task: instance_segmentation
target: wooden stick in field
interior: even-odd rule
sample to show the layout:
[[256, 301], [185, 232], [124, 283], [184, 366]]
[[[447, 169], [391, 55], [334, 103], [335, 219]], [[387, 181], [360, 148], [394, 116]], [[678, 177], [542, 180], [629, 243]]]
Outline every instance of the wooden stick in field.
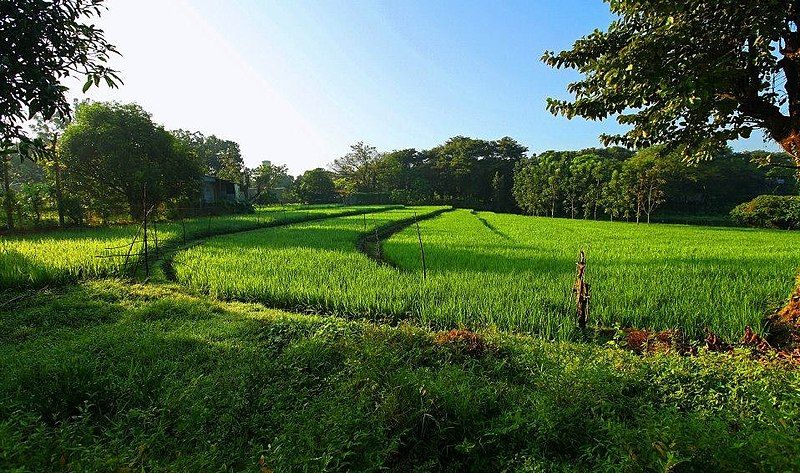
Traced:
[[423, 273], [423, 279], [426, 279], [426, 262], [424, 249], [423, 244], [421, 237], [420, 227], [419, 227], [417, 215], [418, 214], [414, 213], [415, 222], [418, 239], [421, 257], [421, 261]]
[[573, 288], [573, 292], [576, 297], [577, 323], [580, 328], [585, 328], [586, 326], [589, 314], [590, 285], [585, 282], [586, 257], [584, 251], [580, 249], [577, 265], [577, 271], [576, 280]]

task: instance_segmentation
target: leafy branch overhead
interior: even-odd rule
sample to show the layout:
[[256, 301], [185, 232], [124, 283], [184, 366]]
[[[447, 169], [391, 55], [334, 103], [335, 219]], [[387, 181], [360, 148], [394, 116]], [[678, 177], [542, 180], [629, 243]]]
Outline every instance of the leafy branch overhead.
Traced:
[[551, 67], [576, 69], [584, 77], [568, 86], [572, 101], [549, 98], [546, 105], [550, 112], [572, 118], [577, 116], [597, 121], [616, 115], [619, 123], [632, 126], [625, 134], [600, 136], [603, 143], [639, 148], [660, 144], [684, 148], [700, 157], [706, 157], [730, 140], [749, 137], [754, 130], [761, 130], [800, 162], [800, 52], [800, 0], [606, 0], [617, 19], [604, 31], [597, 30], [575, 42], [571, 49], [557, 53], [546, 51], [542, 60]]
[[105, 84], [113, 88], [122, 83], [116, 71], [107, 65], [111, 55], [119, 53], [106, 39], [103, 31], [90, 22], [100, 16], [105, 8], [103, 0], [16, 0], [12, 2], [3, 2], [0, 8], [0, 75], [3, 79], [0, 89], [0, 144], [7, 146], [16, 141], [28, 141], [23, 123], [40, 113], [47, 120], [56, 116], [70, 117], [71, 107], [66, 95], [68, 88], [63, 82], [66, 78], [85, 78], [84, 92], [93, 85]]

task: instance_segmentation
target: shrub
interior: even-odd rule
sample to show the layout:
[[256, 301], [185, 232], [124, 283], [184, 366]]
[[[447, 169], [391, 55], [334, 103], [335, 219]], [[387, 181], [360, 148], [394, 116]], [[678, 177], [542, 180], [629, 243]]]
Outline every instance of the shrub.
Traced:
[[800, 227], [800, 196], [785, 196], [761, 195], [748, 202], [739, 205], [731, 211], [731, 216], [737, 223], [754, 227], [792, 229]]

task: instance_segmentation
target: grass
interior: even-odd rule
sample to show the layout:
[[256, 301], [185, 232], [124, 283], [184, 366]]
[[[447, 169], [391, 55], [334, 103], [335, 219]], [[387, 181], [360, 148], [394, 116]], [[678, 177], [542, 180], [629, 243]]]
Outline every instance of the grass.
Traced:
[[177, 286], [135, 285], [109, 280], [35, 292], [0, 310], [0, 471], [257, 471], [261, 465], [275, 471], [793, 471], [800, 466], [800, 372], [752, 361], [742, 354], [681, 357], [669, 355], [636, 356], [620, 349], [583, 344], [552, 342], [492, 332], [484, 334], [488, 349], [478, 353], [425, 329], [285, 313], [250, 304], [218, 302], [189, 294]]
[[796, 233], [778, 231], [669, 225], [653, 225], [547, 219], [459, 210], [420, 223], [428, 266], [428, 278], [423, 280], [416, 227], [410, 226], [384, 243], [384, 255], [402, 269], [376, 264], [357, 251], [355, 243], [361, 234], [372, 234], [374, 228], [409, 216], [413, 209], [373, 214], [365, 226], [362, 217], [348, 217], [215, 238], [176, 256], [177, 280], [223, 299], [257, 301], [277, 307], [376, 320], [405, 320], [435, 328], [495, 328], [538, 335], [546, 339], [568, 340], [577, 338], [571, 289], [579, 248], [589, 249], [588, 277], [592, 286], [591, 323], [605, 327], [678, 328], [696, 340], [708, 328], [729, 339], [739, 339], [747, 325], [761, 332], [763, 315], [783, 304], [792, 288], [799, 262], [793, 252], [800, 238]]
[[[588, 279], [592, 288], [591, 321], [598, 325], [682, 330], [695, 339], [702, 335], [706, 327], [730, 339], [739, 339], [747, 325], [761, 331], [763, 316], [783, 305], [791, 291], [800, 265], [796, 250], [800, 237], [797, 233], [781, 231], [670, 225], [648, 225], [541, 218], [460, 210], [422, 223], [430, 285], [450, 289], [437, 292], [438, 298], [421, 301], [419, 318], [471, 326], [493, 324], [506, 329], [542, 334], [548, 338], [569, 339], [574, 329], [574, 305], [571, 290], [575, 277], [575, 263], [580, 249], [588, 250]], [[416, 230], [410, 227], [385, 243], [385, 255], [406, 271], [421, 271]]]
[[356, 244], [360, 237], [374, 235], [376, 229], [407, 219], [443, 210], [443, 207], [409, 207], [367, 215], [343, 217], [212, 238], [175, 256], [173, 263], [178, 281], [220, 298], [262, 302], [270, 306], [303, 311], [312, 311], [336, 315], [380, 318], [402, 316], [410, 309], [410, 299], [418, 287], [410, 277], [404, 277], [390, 267], [380, 266], [358, 251]]
[[[134, 224], [101, 228], [74, 229], [12, 236], [0, 237], [0, 288], [54, 284], [74, 281], [78, 279], [119, 274], [125, 261], [124, 255], [138, 229]], [[315, 218], [379, 210], [387, 207], [293, 206], [260, 207], [252, 214], [186, 219], [185, 224], [186, 240], [193, 240], [216, 234], [222, 234], [290, 222], [297, 222]], [[156, 227], [160, 244], [169, 247], [182, 242], [184, 226], [179, 222], [159, 222]], [[141, 251], [138, 244], [133, 247], [133, 254]]]

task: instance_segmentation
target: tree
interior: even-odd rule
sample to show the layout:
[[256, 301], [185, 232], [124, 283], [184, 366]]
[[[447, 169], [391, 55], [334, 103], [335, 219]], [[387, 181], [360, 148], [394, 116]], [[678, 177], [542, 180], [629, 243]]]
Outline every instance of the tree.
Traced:
[[[69, 122], [62, 116], [53, 116], [50, 120], [44, 119], [41, 115], [37, 115], [32, 128], [41, 144], [37, 162], [48, 170], [53, 179], [53, 184], [52, 188], [55, 196], [59, 225], [63, 227], [65, 216], [62, 176], [63, 170], [58, 147], [58, 139], [66, 127]], [[77, 100], [75, 105], [77, 108]]]
[[46, 184], [40, 183], [26, 183], [21, 187], [20, 194], [20, 203], [27, 213], [33, 216], [34, 220], [37, 225], [41, 222], [42, 215], [50, 190]]
[[663, 158], [663, 151], [654, 147], [639, 152], [632, 158], [626, 161], [622, 167], [622, 177], [628, 187], [628, 192], [635, 198], [635, 212], [636, 222], [639, 223], [642, 214], [646, 214], [646, 222], [650, 223], [651, 214], [664, 200], [664, 187], [670, 178], [674, 170], [670, 161]]
[[686, 158], [711, 158], [727, 141], [748, 136], [758, 128], [782, 146], [800, 164], [800, 5], [796, 0], [607, 0], [617, 19], [604, 31], [596, 31], [576, 41], [571, 49], [559, 53], [545, 52], [542, 61], [554, 68], [574, 68], [584, 76], [567, 88], [574, 97], [572, 101], [548, 99], [547, 107], [553, 114], [597, 120], [616, 115], [620, 123], [632, 127], [622, 135], [601, 135], [602, 141], [638, 148], [664, 143], [671, 149], [683, 148]]
[[350, 146], [350, 151], [340, 158], [336, 159], [331, 163], [330, 168], [337, 178], [341, 179], [346, 192], [348, 193], [357, 192], [377, 192], [378, 175], [376, 167], [376, 163], [381, 157], [376, 148], [360, 141], [355, 144]]
[[183, 130], [176, 130], [171, 133], [176, 137], [204, 163], [206, 174], [246, 186], [244, 172], [245, 166], [240, 147], [236, 142], [219, 138], [214, 135], [206, 136], [199, 132], [194, 132]]
[[67, 117], [72, 110], [66, 96], [68, 87], [62, 84], [62, 80], [69, 77], [84, 76], [86, 80], [84, 91], [102, 81], [112, 88], [121, 82], [116, 71], [106, 66], [109, 56], [118, 52], [106, 39], [103, 32], [91, 23], [92, 18], [99, 17], [104, 7], [104, 0], [16, 0], [5, 4], [0, 10], [0, 74], [3, 78], [3, 84], [0, 88], [0, 147], [6, 148], [18, 141], [29, 141], [24, 124], [39, 112], [46, 120], [56, 115]]
[[548, 178], [545, 168], [540, 165], [538, 157], [534, 156], [526, 160], [520, 161], [517, 166], [514, 175], [513, 194], [518, 206], [525, 212], [536, 216], [547, 214], [549, 201], [545, 192]]
[[101, 103], [82, 104], [77, 110], [75, 120], [67, 127], [61, 139], [60, 146], [71, 183], [101, 207], [105, 208], [112, 203], [124, 203], [133, 217], [138, 219], [146, 208], [180, 197], [193, 197], [197, 194], [202, 170], [201, 163], [185, 146], [162, 127], [153, 123], [151, 116], [136, 104]]
[[0, 150], [4, 152], [0, 157], [2, 161], [3, 197], [3, 203], [6, 216], [6, 228], [11, 231], [14, 227], [14, 218], [13, 214], [15, 202], [15, 195], [11, 188], [10, 179], [10, 162], [13, 156], [10, 151], [10, 148]]
[[299, 179], [296, 185], [296, 192], [299, 198], [302, 202], [314, 204], [323, 203], [331, 203], [335, 201], [337, 197], [336, 190], [331, 173], [321, 168], [318, 168], [306, 171]]
[[293, 179], [288, 173], [288, 169], [286, 165], [279, 165], [273, 164], [265, 160], [262, 164], [253, 170], [253, 183], [256, 190], [256, 194], [253, 200], [265, 201], [274, 201], [277, 199], [278, 189], [285, 189], [291, 186]]
[[629, 220], [632, 207], [632, 200], [631, 191], [621, 170], [614, 170], [611, 175], [609, 180], [603, 188], [601, 200], [601, 204], [612, 221], [616, 218], [625, 218]]

